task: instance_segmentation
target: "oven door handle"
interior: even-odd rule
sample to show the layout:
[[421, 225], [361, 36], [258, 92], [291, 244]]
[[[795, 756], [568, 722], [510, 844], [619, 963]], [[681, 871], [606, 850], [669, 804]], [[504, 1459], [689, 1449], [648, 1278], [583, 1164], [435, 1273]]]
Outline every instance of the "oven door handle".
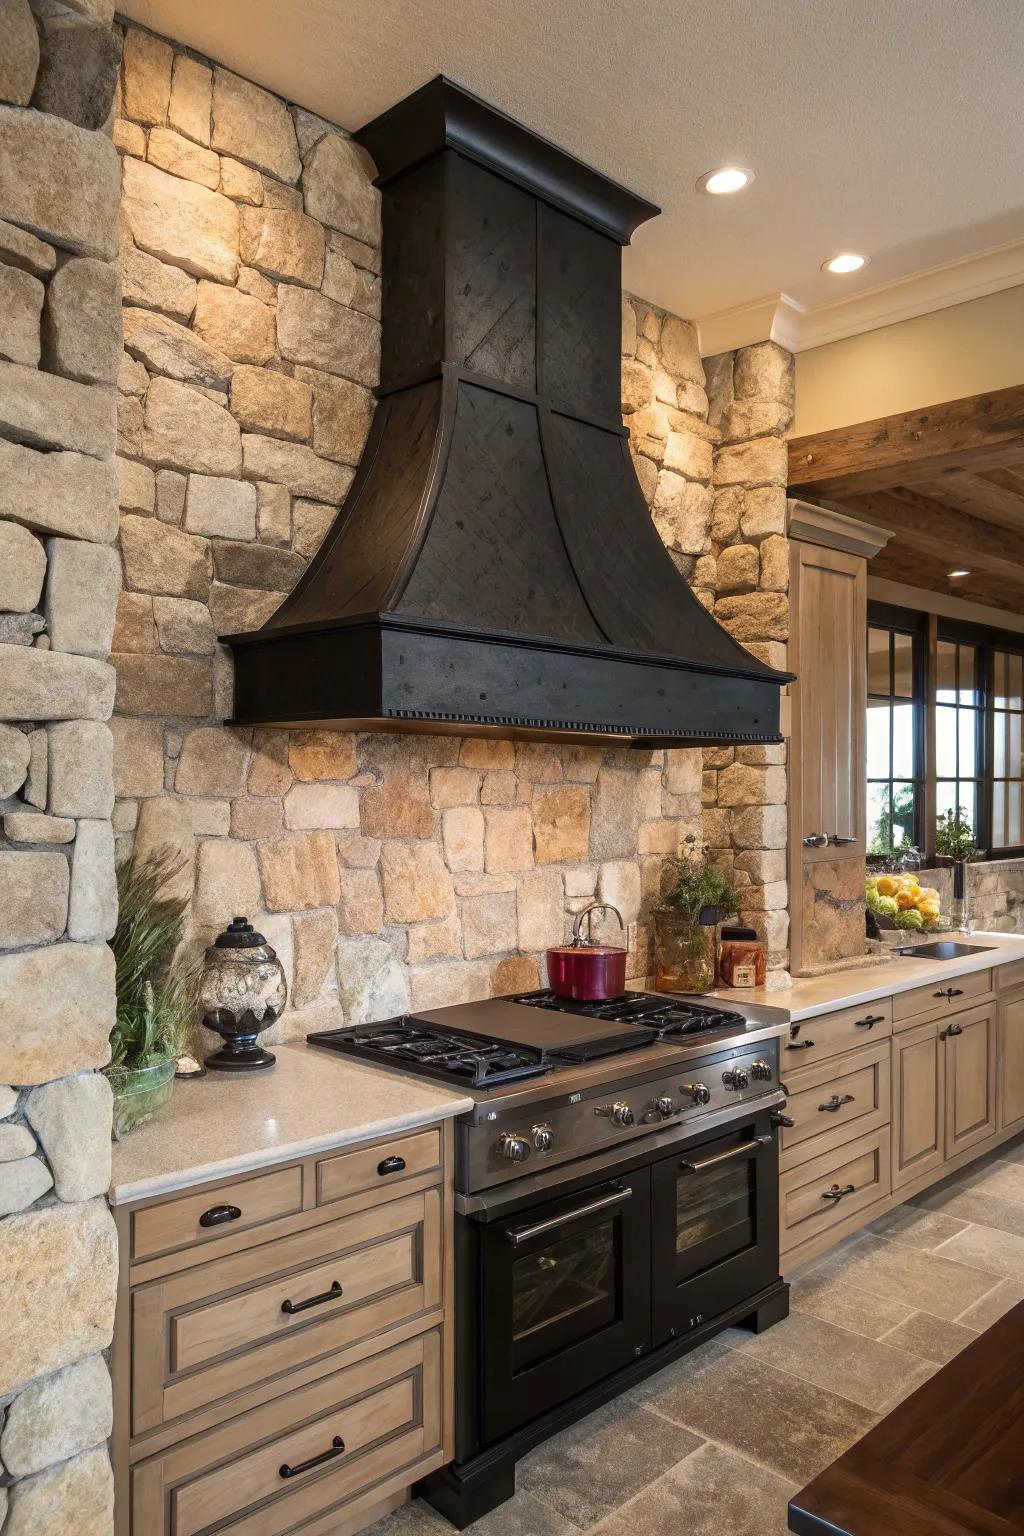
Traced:
[[510, 1228], [505, 1232], [509, 1242], [515, 1247], [536, 1237], [557, 1229], [578, 1219], [601, 1211], [628, 1200], [633, 1194], [632, 1188], [628, 1186], [608, 1194], [566, 1213], [518, 1228]]
[[760, 1148], [771, 1144], [774, 1139], [771, 1135], [760, 1134], [730, 1149], [704, 1158], [691, 1160], [683, 1159], [679, 1165], [681, 1169], [693, 1173], [699, 1173], [735, 1159], [746, 1157], [757, 1152]]

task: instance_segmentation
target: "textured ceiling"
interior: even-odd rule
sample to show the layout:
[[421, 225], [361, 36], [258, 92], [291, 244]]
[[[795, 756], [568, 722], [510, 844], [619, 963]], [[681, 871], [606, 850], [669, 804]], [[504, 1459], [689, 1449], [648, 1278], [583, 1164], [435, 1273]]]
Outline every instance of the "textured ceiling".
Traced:
[[[642, 7], [604, 0], [127, 0], [125, 13], [352, 130], [438, 72], [442, 71], [664, 208], [663, 217], [641, 230], [626, 257], [625, 280], [632, 290], [683, 315], [704, 315], [782, 290], [813, 306], [1024, 236], [1024, 116], [1019, 105], [1024, 73], [1024, 7], [1019, 0], [685, 0], [648, 0]], [[692, 190], [700, 173], [729, 161], [754, 167], [757, 182], [737, 198], [711, 199]], [[846, 247], [867, 252], [873, 261], [862, 274], [841, 280], [820, 274], [821, 260]]]

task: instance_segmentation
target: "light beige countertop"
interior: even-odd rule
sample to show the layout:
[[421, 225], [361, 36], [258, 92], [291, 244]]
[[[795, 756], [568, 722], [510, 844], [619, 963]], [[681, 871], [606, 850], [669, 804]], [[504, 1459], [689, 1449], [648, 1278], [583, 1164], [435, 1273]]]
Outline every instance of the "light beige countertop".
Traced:
[[429, 1081], [363, 1064], [299, 1042], [273, 1046], [277, 1064], [269, 1070], [238, 1074], [211, 1072], [199, 1079], [177, 1081], [167, 1108], [114, 1146], [110, 1200], [117, 1204], [184, 1189], [192, 1185], [454, 1117], [472, 1108], [473, 1101]]
[[741, 1008], [753, 1004], [776, 1013], [777, 1017], [793, 1022], [809, 1019], [841, 1008], [870, 1002], [882, 997], [1018, 960], [1024, 959], [1024, 936], [978, 932], [965, 935], [954, 932], [943, 937], [984, 948], [984, 952], [948, 961], [898, 956], [886, 963], [810, 978], [794, 978], [790, 986], [779, 989], [721, 989], [711, 995]]

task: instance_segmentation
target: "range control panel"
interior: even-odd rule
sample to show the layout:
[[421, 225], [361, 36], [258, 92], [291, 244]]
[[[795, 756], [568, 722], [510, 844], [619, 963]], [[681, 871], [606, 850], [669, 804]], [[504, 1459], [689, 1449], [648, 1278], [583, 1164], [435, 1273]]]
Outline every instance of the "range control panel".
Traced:
[[685, 1061], [677, 1068], [640, 1080], [624, 1075], [620, 1083], [575, 1094], [570, 1091], [528, 1105], [496, 1110], [469, 1131], [469, 1189], [480, 1188], [541, 1169], [546, 1164], [592, 1153], [661, 1129], [690, 1122], [778, 1091], [777, 1041], [770, 1040]]

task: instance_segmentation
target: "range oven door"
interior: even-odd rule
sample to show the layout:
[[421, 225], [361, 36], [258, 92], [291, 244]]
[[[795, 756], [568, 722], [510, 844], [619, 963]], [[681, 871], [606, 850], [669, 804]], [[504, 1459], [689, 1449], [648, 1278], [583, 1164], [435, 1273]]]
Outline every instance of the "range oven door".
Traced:
[[771, 1284], [779, 1274], [778, 1147], [768, 1112], [762, 1111], [728, 1127], [715, 1137], [680, 1149], [652, 1166], [652, 1318], [654, 1346], [681, 1335]]
[[480, 1233], [482, 1336], [479, 1341], [484, 1442], [493, 1441], [611, 1374], [648, 1348], [650, 1336], [650, 1175], [645, 1166], [618, 1177], [608, 1178], [504, 1216], [496, 1212]]

